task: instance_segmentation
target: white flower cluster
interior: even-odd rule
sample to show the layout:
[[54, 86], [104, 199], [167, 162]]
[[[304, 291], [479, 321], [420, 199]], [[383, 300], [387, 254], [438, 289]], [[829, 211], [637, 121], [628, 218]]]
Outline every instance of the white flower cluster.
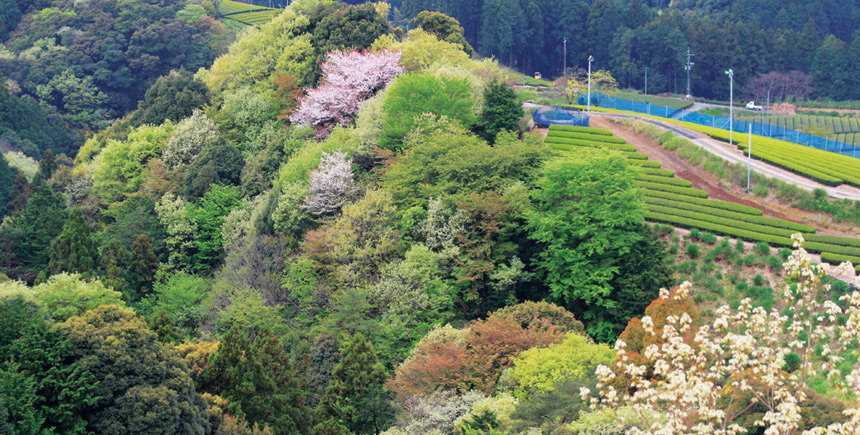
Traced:
[[[643, 359], [634, 360], [624, 355], [625, 343], [619, 339], [616, 348], [620, 355], [612, 367], [602, 366], [597, 368], [599, 394], [595, 396], [585, 388], [580, 393], [595, 407], [632, 407], [650, 426], [649, 430], [627, 429], [630, 434], [668, 435], [673, 434], [706, 434], [729, 435], [747, 432], [737, 420], [755, 406], [767, 411], [754, 423], [764, 428], [765, 435], [783, 435], [800, 433], [801, 407], [813, 378], [825, 376], [834, 384], [857, 397], [860, 393], [860, 368], [856, 368], [850, 376], [842, 377], [836, 367], [846, 352], [851, 341], [860, 336], [860, 293], [856, 292], [842, 297], [848, 308], [844, 311], [830, 299], [830, 286], [824, 283], [825, 267], [811, 262], [803, 247], [803, 238], [799, 234], [792, 237], [796, 248], [784, 266], [788, 280], [779, 300], [775, 300], [772, 310], [752, 306], [749, 299], [742, 300], [736, 310], [724, 305], [716, 311], [713, 323], [696, 327], [689, 315], [669, 316], [661, 332], [655, 329], [653, 319], [644, 316], [642, 322], [645, 333], [655, 338], [642, 352]], [[860, 408], [845, 410], [848, 422], [807, 430], [802, 433], [813, 435], [860, 434]], [[790, 373], [785, 370], [786, 356], [791, 353], [799, 357], [799, 363]], [[689, 298], [690, 283], [684, 283], [675, 294], [675, 298]], [[842, 265], [835, 271], [844, 273], [850, 265]], [[781, 314], [780, 307], [790, 309], [790, 315]], [[671, 293], [663, 291], [660, 298], [668, 299]]]
[[338, 151], [330, 153], [323, 152], [318, 168], [310, 173], [309, 182], [309, 192], [304, 201], [302, 209], [316, 216], [321, 216], [335, 213], [355, 195], [356, 188], [353, 178], [352, 161], [345, 153]]

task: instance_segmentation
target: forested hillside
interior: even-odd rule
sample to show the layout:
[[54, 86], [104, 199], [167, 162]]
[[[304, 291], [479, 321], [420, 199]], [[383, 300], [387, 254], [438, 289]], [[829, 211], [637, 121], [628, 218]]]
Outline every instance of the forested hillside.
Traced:
[[[807, 225], [766, 217], [756, 208], [722, 201], [666, 200], [666, 194], [708, 196], [609, 130], [585, 127], [539, 132], [498, 61], [487, 57], [489, 26], [517, 21], [493, 14], [463, 25], [445, 14], [421, 13], [408, 33], [393, 24], [418, 3], [400, 4], [298, 0], [263, 23], [233, 33], [220, 22], [217, 2], [189, 0], [57, 0], [9, 6], [2, 16], [9, 32], [0, 59], [7, 92], [0, 92], [0, 406], [0, 434], [426, 435], [595, 434], [859, 433], [857, 349], [860, 328], [860, 301], [854, 268], [819, 266], [802, 247], [818, 253], [824, 241], [850, 256], [858, 249], [858, 239], [815, 234]], [[678, 205], [713, 223], [741, 215], [742, 227], [774, 232], [783, 249], [730, 237], [760, 234], [736, 228], [717, 235], [646, 222], [663, 206]], [[603, 6], [643, 12], [640, 30], [665, 20], [690, 23], [700, 19], [670, 7], [660, 16], [650, 9], [597, 3], [575, 6], [586, 18]], [[587, 55], [591, 36], [586, 20], [546, 11], [541, 23], [583, 25], [582, 42], [570, 37], [568, 49]], [[501, 51], [498, 59], [521, 66], [531, 54]], [[484, 4], [478, 10], [504, 14], [508, 5]], [[460, 2], [451, 14], [463, 16], [470, 2]], [[557, 58], [543, 52], [540, 62], [552, 66]], [[678, 141], [658, 130], [662, 145]]]
[[856, 1], [790, 1], [752, 0], [717, 2], [687, 0], [671, 2], [662, 0], [634, 1], [595, 0], [591, 2], [572, 0], [404, 0], [400, 10], [405, 18], [412, 18], [424, 10], [438, 11], [457, 18], [466, 30], [465, 37], [481, 55], [492, 56], [527, 75], [539, 70], [546, 78], [559, 76], [563, 67], [563, 39], [567, 39], [567, 66], [586, 68], [588, 55], [594, 56], [594, 68], [610, 70], [622, 86], [643, 89], [645, 68], [648, 68], [649, 92], [683, 93], [686, 88], [684, 65], [688, 46], [694, 54], [691, 75], [694, 96], [727, 100], [729, 82], [722, 72], [729, 68], [735, 69], [736, 91], [756, 76], [774, 71], [798, 71], [810, 75], [819, 96], [834, 99], [860, 99], [860, 90], [856, 85], [860, 78], [856, 65], [860, 64], [860, 35], [855, 33], [860, 16], [860, 4]]

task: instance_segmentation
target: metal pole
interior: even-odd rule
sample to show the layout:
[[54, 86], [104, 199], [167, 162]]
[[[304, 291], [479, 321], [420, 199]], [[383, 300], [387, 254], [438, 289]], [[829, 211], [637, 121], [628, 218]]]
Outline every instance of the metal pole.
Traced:
[[591, 65], [593, 61], [593, 56], [590, 55], [588, 59], [588, 91], [587, 98], [588, 96], [587, 107], [587, 113], [590, 117], [590, 104], [591, 82]]
[[751, 192], [750, 191], [751, 177], [751, 167], [752, 145], [752, 133], [751, 122], [750, 124], [749, 136], [748, 151], [748, 180], [747, 193]]
[[730, 115], [729, 119], [730, 133], [730, 145], [734, 144], [733, 143], [733, 74], [734, 74], [732, 69], [728, 69], [725, 73], [729, 76], [730, 80]]
[[565, 80], [565, 86], [567, 86], [566, 73], [566, 36], [563, 41], [564, 47], [564, 55], [563, 72], [563, 76]]
[[646, 65], [645, 70], [645, 90], [644, 92], [647, 97], [648, 93], [648, 68]]
[[686, 71], [687, 77], [687, 93], [686, 98], [689, 99], [691, 98], [690, 71], [694, 63], [690, 62], [692, 54], [690, 53], [690, 49], [688, 46], [687, 53], [687, 61], [684, 66]]

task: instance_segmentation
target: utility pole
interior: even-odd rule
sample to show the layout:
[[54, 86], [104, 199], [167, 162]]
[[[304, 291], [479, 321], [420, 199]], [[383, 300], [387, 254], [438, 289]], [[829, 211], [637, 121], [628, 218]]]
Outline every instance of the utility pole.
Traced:
[[563, 40], [564, 52], [563, 72], [563, 76], [565, 80], [565, 84], [564, 82], [565, 87], [567, 86], [566, 73], [566, 36]]
[[591, 81], [591, 65], [594, 59], [591, 55], [588, 58], [588, 91], [587, 98], [588, 96], [587, 107], [587, 114], [590, 115], [590, 103]]
[[752, 145], [752, 123], [749, 123], [749, 133], [748, 138], [749, 136], [748, 149], [748, 180], [747, 193], [750, 193], [751, 177], [751, 167]]
[[687, 91], [686, 98], [691, 100], [691, 89], [690, 74], [691, 68], [695, 64], [691, 62], [691, 58], [694, 54], [690, 53], [690, 49], [688, 46], [687, 53], [687, 61], [684, 67], [686, 71], [687, 79]]
[[646, 65], [645, 70], [645, 88], [644, 92], [647, 97], [648, 93], [648, 68]]
[[725, 73], [730, 79], [730, 135], [730, 139], [729, 146], [733, 145], [733, 77], [734, 73], [731, 68], [727, 70], [726, 69]]

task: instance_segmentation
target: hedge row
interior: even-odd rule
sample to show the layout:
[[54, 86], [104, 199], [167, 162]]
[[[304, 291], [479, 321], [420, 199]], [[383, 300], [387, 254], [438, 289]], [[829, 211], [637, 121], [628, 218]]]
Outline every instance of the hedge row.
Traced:
[[658, 168], [662, 165], [659, 162], [647, 160], [641, 161], [643, 160], [628, 160], [628, 164], [634, 166], [646, 168]]
[[742, 213], [716, 208], [694, 204], [686, 202], [646, 196], [644, 200], [648, 204], [659, 206], [674, 208], [712, 215], [724, 218], [737, 220], [760, 225], [786, 229], [795, 232], [807, 232], [811, 233], [816, 232], [814, 228], [804, 225], [775, 218], [766, 217]]
[[[764, 161], [770, 164], [804, 176], [820, 183], [831, 186], [837, 186], [843, 183], [843, 179], [835, 177], [829, 175], [811, 168], [771, 154], [767, 152], [756, 152], [754, 144], [753, 159]], [[750, 155], [745, 147], [741, 147], [745, 155]]]
[[544, 142], [549, 144], [556, 143], [554, 144], [573, 145], [584, 146], [613, 149], [621, 151], [635, 152], [636, 148], [633, 146], [621, 144], [598, 142], [587, 140], [570, 139], [550, 136], [546, 138]]
[[711, 208], [723, 209], [740, 213], [758, 216], [763, 216], [763, 211], [750, 207], [734, 203], [716, 200], [695, 198], [689, 196], [679, 195], [667, 192], [653, 191], [645, 191], [644, 194], [649, 197], [660, 198], [699, 205]]
[[641, 180], [634, 180], [635, 184], [641, 188], [648, 190], [668, 192], [692, 197], [705, 198], [708, 196], [708, 192], [702, 190], [659, 183], [655, 183]]
[[860, 271], [860, 257], [856, 257], [845, 255], [841, 255], [828, 252], [821, 253], [821, 258], [822, 262], [824, 262], [836, 265], [840, 264], [847, 261], [852, 263]]
[[641, 171], [645, 174], [653, 176], [668, 177], [674, 177], [674, 171], [664, 169], [654, 168], [641, 168]]
[[572, 139], [585, 140], [597, 142], [601, 142], [623, 144], [627, 143], [625, 139], [612, 136], [574, 132], [562, 131], [552, 131], [548, 133], [548, 137], [560, 137]]
[[806, 242], [802, 245], [807, 251], [820, 253], [825, 252], [860, 257], [860, 248], [836, 245], [814, 242]]
[[610, 130], [592, 127], [573, 126], [551, 125], [549, 127], [549, 131], [552, 132], [560, 131], [573, 132], [601, 135], [612, 136], [613, 133]]
[[[601, 146], [567, 144], [551, 143], [546, 143], [552, 150], [567, 152], [581, 152], [588, 148], [608, 149], [608, 148]], [[617, 151], [627, 159], [630, 164], [642, 163], [647, 160], [648, 156], [644, 153], [621, 151]], [[631, 163], [632, 159], [636, 163]], [[659, 164], [655, 165], [659, 167]], [[644, 166], [650, 166], [649, 164]]]
[[646, 219], [648, 220], [670, 224], [688, 229], [695, 228], [715, 233], [716, 234], [738, 238], [748, 241], [763, 242], [778, 246], [789, 247], [793, 247], [793, 242], [791, 238], [759, 233], [734, 227], [677, 216], [659, 213], [650, 211], [646, 211]]
[[761, 225], [713, 215], [709, 214], [667, 207], [646, 203], [646, 210], [666, 215], [672, 215], [682, 217], [699, 221], [708, 222], [758, 233], [785, 237], [789, 237], [797, 231]]
[[636, 175], [636, 179], [655, 183], [668, 184], [676, 186], [687, 187], [692, 187], [692, 182], [683, 179], [677, 178], [671, 178], [663, 176], [655, 176], [644, 174]]
[[804, 239], [809, 242], [816, 242], [829, 244], [847, 246], [860, 247], [860, 239], [855, 238], [838, 236], [814, 234], [803, 234]]

